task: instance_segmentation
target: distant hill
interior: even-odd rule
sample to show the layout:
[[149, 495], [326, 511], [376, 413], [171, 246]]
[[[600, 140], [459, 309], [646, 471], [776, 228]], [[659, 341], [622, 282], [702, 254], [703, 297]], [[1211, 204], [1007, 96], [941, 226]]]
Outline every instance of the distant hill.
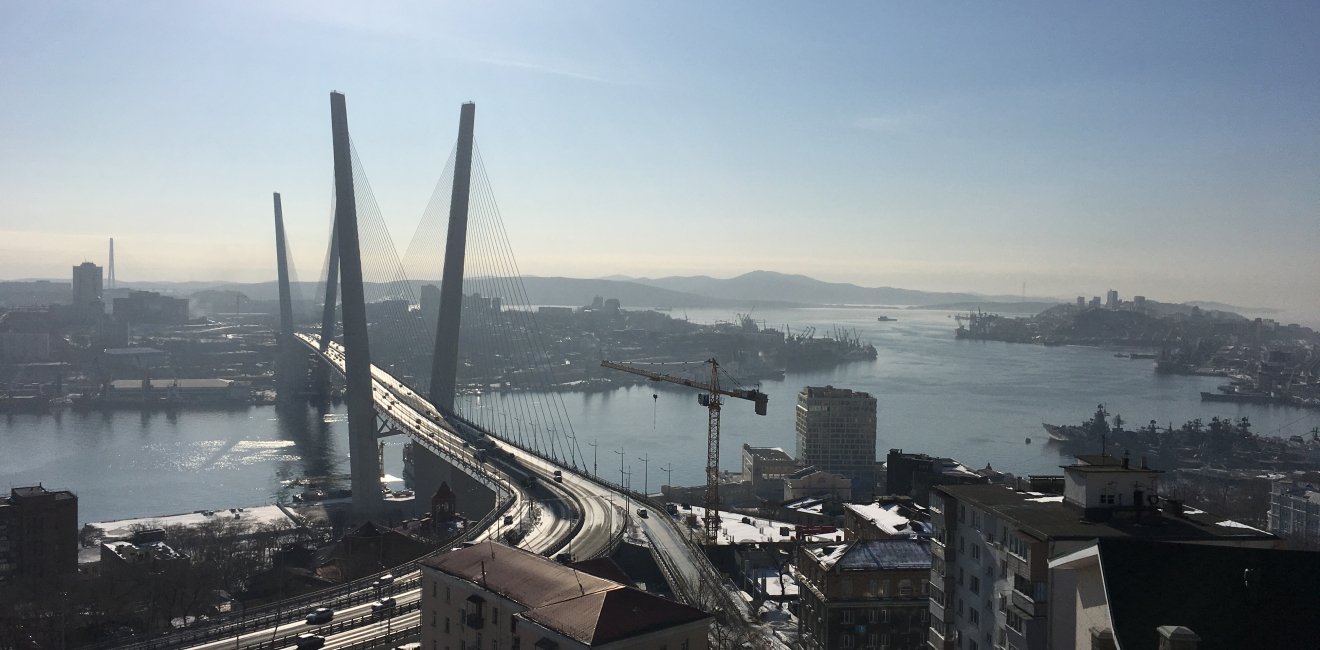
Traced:
[[1064, 303], [1060, 301], [1049, 302], [1039, 301], [994, 302], [994, 301], [981, 300], [981, 301], [933, 304], [911, 307], [907, 309], [926, 309], [950, 311], [973, 311], [979, 309], [986, 312], [1005, 314], [1036, 314]]
[[[681, 292], [718, 298], [763, 301], [784, 301], [812, 305], [921, 305], [941, 303], [1021, 301], [1021, 296], [986, 296], [968, 293], [930, 292], [889, 287], [863, 287], [855, 284], [826, 282], [801, 275], [762, 271], [754, 271], [733, 278], [722, 279], [705, 276], [675, 276], [652, 279], [635, 277], [634, 282]], [[622, 276], [611, 276], [618, 279]]]
[[1260, 307], [1246, 307], [1236, 306], [1224, 303], [1211, 301], [1188, 301], [1180, 304], [1188, 306], [1195, 306], [1205, 310], [1209, 310], [1227, 312], [1232, 312], [1240, 314], [1273, 314], [1280, 313], [1283, 311], [1279, 309]]
[[[624, 307], [632, 309], [667, 308], [712, 308], [793, 307], [810, 306], [782, 300], [766, 300], [734, 299], [691, 294], [628, 281], [605, 279], [585, 279], [529, 276], [522, 278], [529, 302], [534, 305], [559, 305], [576, 306], [589, 305], [595, 297], [618, 298]], [[197, 290], [224, 290], [241, 292], [253, 300], [273, 300], [277, 298], [276, 282], [222, 284], [212, 283], [198, 283]], [[319, 301], [316, 284], [308, 282], [296, 283], [294, 291], [305, 299]], [[489, 293], [488, 287], [493, 283], [488, 280], [479, 283], [470, 281], [467, 290]], [[439, 281], [411, 281], [414, 296], [420, 295], [420, 286], [424, 284], [439, 285]], [[372, 288], [382, 286], [377, 283], [367, 283], [367, 296], [380, 293]], [[508, 302], [516, 302], [509, 296], [500, 296]]]
[[[1030, 297], [1025, 301], [1019, 295], [986, 295], [952, 292], [931, 292], [890, 287], [865, 287], [849, 283], [824, 282], [804, 275], [762, 271], [754, 271], [727, 279], [704, 276], [674, 276], [658, 278], [635, 278], [617, 275], [594, 279], [531, 276], [522, 278], [531, 303], [547, 305], [586, 305], [596, 296], [619, 298], [625, 307], [642, 309], [651, 307], [700, 308], [798, 307], [834, 305], [882, 305], [954, 310], [977, 309], [1005, 313], [1037, 312], [1065, 301], [1042, 297]], [[121, 282], [119, 287], [153, 291], [182, 296], [205, 290], [238, 290], [255, 301], [276, 300], [276, 282], [234, 283], [217, 281], [155, 282]], [[1179, 304], [1160, 303], [1150, 300], [1149, 304], [1161, 313], [1183, 313], [1195, 306], [1205, 311], [1269, 315], [1280, 310], [1267, 308], [1247, 308], [1209, 301], [1191, 301]], [[317, 282], [296, 282], [295, 294], [316, 302]], [[439, 284], [438, 280], [412, 281], [415, 295], [420, 284]]]

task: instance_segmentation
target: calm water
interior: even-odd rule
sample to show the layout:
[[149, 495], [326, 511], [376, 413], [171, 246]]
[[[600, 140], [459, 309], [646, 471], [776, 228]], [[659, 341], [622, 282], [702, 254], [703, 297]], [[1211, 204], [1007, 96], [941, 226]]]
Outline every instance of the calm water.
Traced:
[[[872, 392], [879, 400], [878, 454], [892, 447], [954, 457], [969, 465], [1025, 473], [1053, 472], [1065, 460], [1046, 441], [1040, 422], [1079, 423], [1101, 402], [1134, 427], [1152, 419], [1177, 424], [1192, 418], [1249, 417], [1258, 431], [1274, 435], [1301, 434], [1320, 424], [1320, 412], [1278, 407], [1199, 402], [1199, 391], [1215, 389], [1221, 378], [1155, 376], [1150, 361], [1118, 359], [1111, 350], [1076, 347], [1046, 347], [954, 340], [948, 313], [863, 309], [815, 309], [756, 312], [771, 327], [814, 325], [823, 333], [838, 325], [854, 329], [878, 348], [878, 359], [819, 372], [796, 373], [761, 386], [770, 396], [769, 415], [755, 416], [750, 403], [731, 399], [723, 410], [722, 467], [737, 469], [742, 443], [794, 450], [793, 415], [797, 392], [804, 386], [829, 384]], [[229, 411], [143, 414], [132, 412], [0, 417], [0, 487], [38, 483], [79, 493], [82, 522], [266, 503], [292, 494], [280, 481], [306, 476], [332, 476], [348, 472], [346, 430], [341, 407], [327, 412], [256, 407]], [[703, 483], [706, 418], [692, 391], [658, 390], [642, 386], [605, 393], [532, 395], [537, 401], [562, 400], [575, 430], [586, 466], [593, 464], [593, 440], [599, 474], [619, 479], [621, 454], [633, 486], [653, 488], [672, 479], [661, 469], [670, 464], [674, 484]], [[401, 438], [387, 441], [386, 469], [401, 476]], [[687, 310], [691, 321], [708, 322], [733, 317], [725, 311]], [[496, 409], [499, 396], [468, 399], [464, 409]], [[880, 312], [899, 318], [897, 322], [876, 322]]]

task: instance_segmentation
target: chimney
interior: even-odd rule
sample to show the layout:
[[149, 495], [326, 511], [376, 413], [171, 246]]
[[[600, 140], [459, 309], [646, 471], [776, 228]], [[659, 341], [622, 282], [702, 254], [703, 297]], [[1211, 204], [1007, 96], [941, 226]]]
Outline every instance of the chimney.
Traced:
[[1159, 650], [1197, 650], [1201, 638], [1189, 628], [1182, 626], [1161, 626], [1155, 629], [1159, 635]]

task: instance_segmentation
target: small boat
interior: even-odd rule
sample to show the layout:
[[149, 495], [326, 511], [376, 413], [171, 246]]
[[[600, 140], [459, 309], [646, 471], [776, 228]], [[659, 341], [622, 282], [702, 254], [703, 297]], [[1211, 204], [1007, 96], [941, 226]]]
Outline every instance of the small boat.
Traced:
[[876, 321], [883, 322], [893, 322], [898, 319], [892, 317], [886, 316], [879, 316]]

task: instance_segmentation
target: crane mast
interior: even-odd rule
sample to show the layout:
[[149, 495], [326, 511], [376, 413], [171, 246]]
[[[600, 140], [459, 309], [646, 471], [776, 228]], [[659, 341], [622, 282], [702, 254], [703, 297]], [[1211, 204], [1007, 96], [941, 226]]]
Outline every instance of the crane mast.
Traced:
[[704, 391], [698, 395], [698, 402], [708, 409], [708, 441], [706, 471], [707, 486], [704, 503], [705, 512], [704, 523], [704, 536], [707, 543], [715, 544], [719, 529], [719, 499], [718, 492], [720, 417], [722, 402], [721, 395], [753, 401], [756, 414], [764, 416], [767, 411], [768, 396], [759, 390], [751, 389], [732, 390], [721, 388], [719, 384], [719, 363], [713, 358], [706, 361], [710, 366], [711, 376], [709, 383], [655, 372], [617, 362], [602, 361], [601, 366], [645, 377], [652, 381], [673, 383]]

